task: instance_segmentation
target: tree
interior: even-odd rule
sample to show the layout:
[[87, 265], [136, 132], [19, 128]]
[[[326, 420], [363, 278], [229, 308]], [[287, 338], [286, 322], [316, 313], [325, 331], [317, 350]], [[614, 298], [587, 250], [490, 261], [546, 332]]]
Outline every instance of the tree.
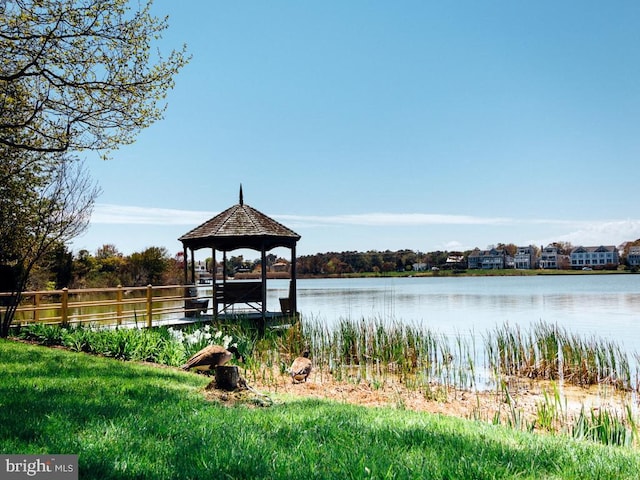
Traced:
[[[164, 284], [172, 284], [174, 285], [183, 283], [184, 267], [184, 257], [183, 252], [178, 252], [177, 254], [167, 260], [167, 266], [165, 270], [164, 279]], [[208, 266], [211, 264], [209, 259]]]
[[507, 244], [499, 243], [496, 249], [503, 250], [509, 255], [513, 257], [517, 254], [518, 248], [515, 244], [511, 243]]
[[82, 288], [87, 286], [87, 282], [94, 273], [98, 269], [96, 259], [91, 255], [89, 251], [85, 249], [81, 249], [73, 261], [73, 266], [72, 266], [74, 278], [74, 284], [75, 288]]
[[67, 153], [93, 149], [105, 157], [120, 145], [131, 143], [140, 131], [162, 117], [166, 93], [173, 85], [174, 75], [189, 61], [184, 49], [171, 51], [166, 60], [159, 54], [151, 56], [151, 42], [160, 39], [167, 26], [167, 18], [159, 19], [150, 14], [152, 0], [137, 4], [124, 0], [0, 0], [0, 291], [10, 291], [10, 297], [1, 297], [6, 308], [0, 314], [1, 326], [0, 335], [6, 336], [30, 273], [52, 248], [73, 238], [85, 230], [98, 190], [76, 160]]
[[126, 261], [123, 256], [113, 244], [106, 244], [96, 250], [95, 259], [100, 287], [105, 285], [114, 287], [122, 283], [121, 277]]
[[43, 265], [50, 273], [50, 280], [56, 289], [68, 288], [72, 281], [72, 273], [73, 255], [66, 245], [60, 243], [50, 249], [44, 259]]
[[163, 284], [163, 278], [169, 266], [170, 256], [165, 247], [150, 247], [141, 252], [135, 252], [129, 258], [129, 266], [134, 284], [141, 286], [152, 284], [157, 285]]
[[174, 84], [173, 77], [189, 60], [184, 46], [180, 51], [172, 50], [165, 60], [160, 54], [151, 56], [151, 41], [162, 38], [162, 32], [168, 28], [167, 18], [158, 19], [149, 13], [153, 1], [144, 2], [136, 11], [130, 8], [137, 3], [124, 0], [3, 0], [0, 4], [0, 144], [11, 148], [41, 152], [57, 152], [95, 150], [106, 156], [120, 145], [132, 143], [139, 132], [162, 117], [165, 107], [163, 101], [167, 92]]
[[94, 202], [100, 191], [91, 180], [79, 161], [68, 158], [59, 158], [60, 154], [50, 155], [38, 154], [40, 161], [32, 161], [33, 152], [27, 153], [0, 146], [0, 252], [0, 263], [3, 267], [3, 289], [11, 294], [4, 302], [6, 309], [0, 315], [1, 324], [0, 336], [6, 337], [32, 270], [53, 249], [77, 236], [87, 228]]

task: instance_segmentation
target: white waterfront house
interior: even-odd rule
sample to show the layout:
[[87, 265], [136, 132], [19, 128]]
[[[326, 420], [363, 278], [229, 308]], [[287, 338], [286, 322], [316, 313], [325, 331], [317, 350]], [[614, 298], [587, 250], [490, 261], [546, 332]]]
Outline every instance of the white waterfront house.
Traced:
[[559, 256], [558, 247], [550, 245], [542, 249], [540, 258], [539, 265], [541, 269], [559, 269]]

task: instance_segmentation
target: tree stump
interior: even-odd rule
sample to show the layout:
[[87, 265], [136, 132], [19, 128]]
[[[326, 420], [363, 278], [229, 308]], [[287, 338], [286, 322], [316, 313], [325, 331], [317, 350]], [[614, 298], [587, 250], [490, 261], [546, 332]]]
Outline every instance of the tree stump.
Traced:
[[215, 370], [215, 375], [216, 387], [223, 390], [232, 391], [237, 389], [240, 376], [239, 371], [237, 366], [231, 365], [233, 366], [217, 366]]

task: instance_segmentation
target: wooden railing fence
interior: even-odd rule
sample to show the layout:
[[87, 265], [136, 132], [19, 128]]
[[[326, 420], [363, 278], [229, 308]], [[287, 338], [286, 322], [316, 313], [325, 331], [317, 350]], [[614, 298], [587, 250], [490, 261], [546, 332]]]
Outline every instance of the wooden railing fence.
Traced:
[[[123, 287], [84, 289], [67, 289], [48, 291], [23, 291], [21, 303], [17, 310], [13, 325], [22, 325], [34, 323], [59, 324], [65, 326], [75, 324], [95, 324], [107, 326], [129, 324], [151, 327], [170, 318], [177, 319], [198, 314], [202, 312], [202, 304], [193, 301], [193, 287], [180, 285], [160, 286], [147, 285], [146, 287]], [[11, 295], [0, 292], [0, 305], [4, 305], [3, 298]], [[7, 307], [0, 306], [0, 311]]]

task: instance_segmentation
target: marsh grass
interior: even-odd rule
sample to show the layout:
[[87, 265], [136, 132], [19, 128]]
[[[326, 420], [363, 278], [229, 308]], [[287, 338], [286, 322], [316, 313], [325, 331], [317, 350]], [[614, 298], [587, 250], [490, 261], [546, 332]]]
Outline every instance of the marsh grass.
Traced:
[[308, 344], [316, 365], [326, 367], [326, 371], [335, 378], [341, 380], [350, 379], [363, 380], [376, 385], [384, 384], [392, 377], [410, 388], [419, 390], [429, 388], [435, 383], [448, 387], [468, 388], [474, 385], [473, 363], [469, 361], [473, 356], [468, 339], [460, 335], [451, 343], [447, 337], [420, 326], [409, 325], [399, 322], [386, 322], [380, 319], [366, 320], [340, 319], [335, 328], [330, 328], [323, 322], [312, 319], [301, 322], [301, 338], [298, 347], [302, 348], [303, 344]]
[[637, 390], [637, 383], [633, 384], [630, 365], [628, 357], [616, 343], [595, 337], [585, 338], [568, 332], [563, 327], [539, 321], [528, 331], [524, 332], [518, 327], [513, 327], [506, 324], [489, 333], [485, 338], [485, 342], [489, 367], [496, 376], [510, 375], [536, 379], [562, 381], [575, 385], [586, 386], [601, 384], [609, 384], [622, 391]]
[[536, 404], [536, 415], [537, 427], [545, 431], [550, 432], [562, 431], [568, 423], [568, 410], [566, 397], [563, 398], [556, 383], [551, 384], [552, 393], [549, 393], [548, 389], [544, 389], [543, 394], [543, 399]]
[[571, 434], [574, 438], [581, 439], [587, 439], [608, 445], [627, 446], [632, 446], [637, 435], [637, 425], [634, 419], [631, 407], [627, 404], [624, 414], [604, 409], [591, 410], [587, 414], [583, 406], [579, 415], [575, 420], [571, 428]]

